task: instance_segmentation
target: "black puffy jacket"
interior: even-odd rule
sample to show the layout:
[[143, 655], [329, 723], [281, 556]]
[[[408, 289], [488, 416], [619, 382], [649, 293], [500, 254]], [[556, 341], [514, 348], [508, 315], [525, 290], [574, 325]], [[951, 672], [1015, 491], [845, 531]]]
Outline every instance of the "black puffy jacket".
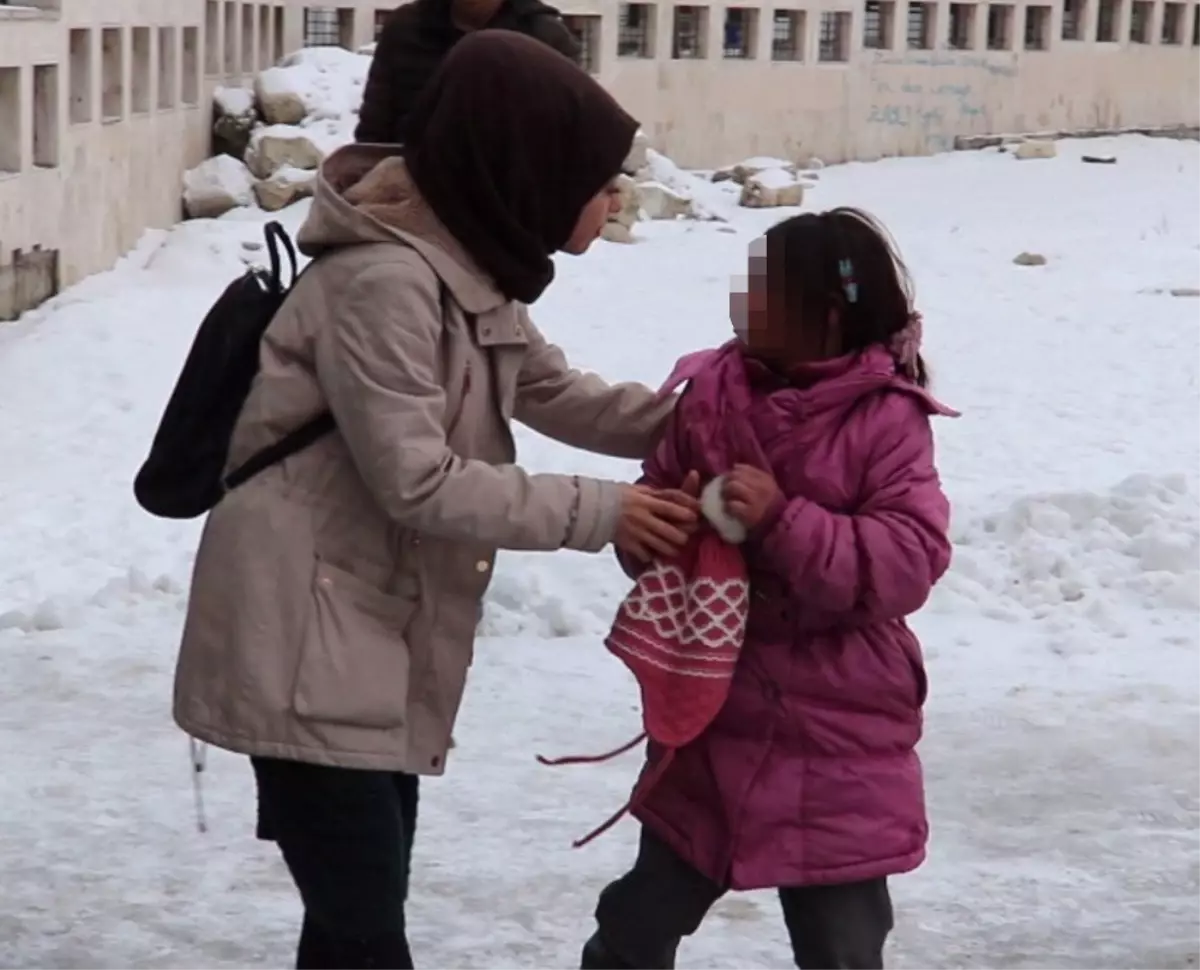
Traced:
[[[404, 139], [404, 125], [416, 98], [451, 47], [466, 34], [452, 23], [449, 0], [414, 0], [394, 10], [389, 16], [380, 35], [367, 79], [355, 137], [358, 142], [401, 143]], [[556, 9], [538, 0], [505, 0], [497, 15], [488, 25], [488, 29], [509, 29], [535, 37], [578, 63], [581, 49]]]

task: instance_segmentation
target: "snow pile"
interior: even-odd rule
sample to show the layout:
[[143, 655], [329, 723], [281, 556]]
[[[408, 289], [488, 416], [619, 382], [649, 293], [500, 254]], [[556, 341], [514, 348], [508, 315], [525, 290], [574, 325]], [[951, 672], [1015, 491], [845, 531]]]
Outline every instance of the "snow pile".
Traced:
[[228, 155], [218, 155], [203, 162], [184, 174], [184, 203], [189, 214], [194, 218], [216, 217], [234, 208], [254, 205], [255, 198], [253, 177], [245, 164]]
[[339, 47], [324, 46], [302, 49], [285, 57], [278, 66], [263, 72], [256, 87], [260, 101], [264, 90], [275, 93], [287, 93], [298, 98], [306, 107], [306, 117], [299, 123], [305, 127], [319, 126], [323, 122], [333, 122], [333, 126], [323, 126], [327, 133], [342, 131], [342, 144], [351, 141], [371, 60], [371, 56], [345, 50]]
[[1147, 610], [1180, 610], [1200, 613], [1200, 520], [1196, 496], [1185, 475], [1142, 475], [1131, 476], [1107, 492], [1066, 492], [1024, 496], [1002, 511], [970, 522], [955, 535], [955, 563], [945, 582], [945, 593], [983, 604], [989, 615], [999, 619], [1066, 617], [1069, 623], [1083, 618], [1112, 629], [1111, 610], [1132, 605]]

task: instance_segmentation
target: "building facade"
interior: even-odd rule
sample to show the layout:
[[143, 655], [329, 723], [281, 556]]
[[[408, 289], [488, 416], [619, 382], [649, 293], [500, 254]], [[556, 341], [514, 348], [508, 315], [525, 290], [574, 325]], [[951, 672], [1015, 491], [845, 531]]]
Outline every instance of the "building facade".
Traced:
[[[1196, 125], [1200, 118], [1200, 4], [1193, 0], [764, 0], [762, 5], [564, 0], [559, 4], [584, 48], [586, 65], [642, 122], [653, 143], [684, 166], [707, 167], [758, 154], [838, 160], [945, 151], [962, 135]], [[181, 175], [208, 153], [212, 90], [219, 85], [249, 83], [255, 72], [302, 45], [335, 44], [354, 49], [372, 41], [391, 4], [356, 0], [336, 6], [279, 0], [0, 0], [0, 319], [10, 318], [56, 288], [108, 267], [150, 227], [168, 227], [180, 219]]]

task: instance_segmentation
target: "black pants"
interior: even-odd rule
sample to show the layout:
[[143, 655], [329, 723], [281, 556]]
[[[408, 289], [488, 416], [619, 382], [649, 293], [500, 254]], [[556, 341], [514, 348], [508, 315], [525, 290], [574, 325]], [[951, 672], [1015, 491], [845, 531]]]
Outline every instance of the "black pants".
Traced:
[[[602, 891], [596, 910], [597, 931], [584, 947], [581, 966], [585, 970], [671, 970], [675, 967], [676, 951], [683, 937], [693, 935], [710, 909], [726, 891], [695, 870], [644, 828], [634, 868]], [[893, 913], [885, 877], [858, 883], [780, 889], [779, 895], [796, 965], [803, 970], [882, 970], [883, 947], [893, 925]]]
[[411, 970], [413, 963], [406, 934], [405, 909], [418, 804], [418, 778], [414, 775], [335, 768], [275, 759], [252, 758], [259, 794], [259, 837], [277, 842], [304, 904], [304, 918], [295, 964], [301, 970]]

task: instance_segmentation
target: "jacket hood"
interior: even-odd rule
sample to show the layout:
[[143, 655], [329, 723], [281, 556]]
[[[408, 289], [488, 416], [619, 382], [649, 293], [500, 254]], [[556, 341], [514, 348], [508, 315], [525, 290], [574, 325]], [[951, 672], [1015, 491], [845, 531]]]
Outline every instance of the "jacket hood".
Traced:
[[402, 156], [402, 146], [357, 144], [341, 148], [327, 158], [318, 171], [311, 210], [297, 235], [298, 248], [313, 259], [329, 251], [357, 245], [399, 243], [415, 249], [440, 277], [464, 312], [482, 314], [508, 301], [505, 296], [438, 219], [413, 182]]

